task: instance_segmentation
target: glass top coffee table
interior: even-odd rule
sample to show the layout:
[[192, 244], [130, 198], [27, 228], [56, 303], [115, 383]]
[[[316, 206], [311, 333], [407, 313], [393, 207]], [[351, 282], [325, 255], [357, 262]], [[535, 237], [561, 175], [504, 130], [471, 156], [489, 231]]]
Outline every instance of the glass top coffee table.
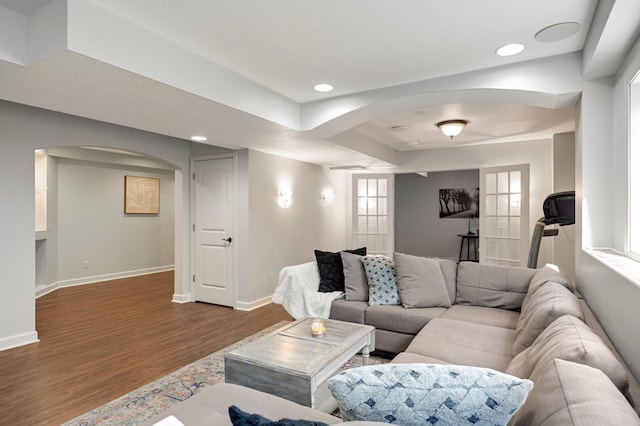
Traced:
[[338, 372], [343, 365], [355, 354], [362, 352], [364, 364], [368, 359], [369, 353], [375, 349], [375, 328], [371, 326], [334, 320], [325, 320], [326, 332], [324, 336], [311, 336], [312, 318], [303, 318], [285, 326], [260, 339], [242, 346], [224, 355], [225, 363], [225, 382], [238, 384], [285, 398], [292, 401], [327, 412], [333, 411], [337, 405], [326, 385], [327, 380]]

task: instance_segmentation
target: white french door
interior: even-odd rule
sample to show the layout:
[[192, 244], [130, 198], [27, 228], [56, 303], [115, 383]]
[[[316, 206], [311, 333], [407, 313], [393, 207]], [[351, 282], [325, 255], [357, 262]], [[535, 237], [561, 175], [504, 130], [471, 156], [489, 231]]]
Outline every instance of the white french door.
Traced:
[[528, 257], [529, 239], [529, 164], [480, 169], [480, 263], [505, 266], [526, 266]]
[[390, 174], [378, 175], [365, 174], [361, 175], [353, 175], [352, 180], [353, 186], [352, 193], [353, 243], [358, 247], [367, 246], [367, 254], [392, 256], [394, 248], [393, 241], [394, 236], [393, 232], [394, 226], [393, 218], [394, 190], [394, 175]]

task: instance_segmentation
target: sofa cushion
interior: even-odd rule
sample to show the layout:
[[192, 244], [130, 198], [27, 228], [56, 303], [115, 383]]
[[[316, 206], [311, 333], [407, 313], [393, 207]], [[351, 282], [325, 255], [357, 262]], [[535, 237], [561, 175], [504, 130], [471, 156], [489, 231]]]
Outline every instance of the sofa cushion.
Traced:
[[481, 264], [473, 262], [462, 262], [458, 264], [457, 275], [457, 291], [456, 304], [472, 305], [514, 310], [519, 309], [529, 286], [529, 282], [537, 270], [519, 267], [505, 267]]
[[391, 363], [398, 364], [410, 364], [414, 363], [433, 364], [451, 364], [450, 362], [446, 362], [438, 359], [412, 353], [408, 352], [401, 352], [396, 355], [391, 361]]
[[555, 282], [547, 282], [528, 298], [524, 299], [523, 305], [516, 329], [516, 337], [513, 349], [514, 354], [517, 354], [531, 345], [537, 336], [554, 321], [558, 318], [564, 315], [571, 315], [582, 320], [584, 320], [580, 304], [576, 296], [564, 286]]
[[396, 270], [397, 285], [401, 303], [404, 308], [450, 307], [451, 303], [440, 264], [438, 259], [415, 256], [401, 253], [394, 253], [394, 259]]
[[341, 252], [340, 254], [343, 266], [343, 270], [345, 287], [345, 299], [349, 301], [368, 301], [369, 293], [369, 289], [363, 265], [361, 261], [361, 255], [345, 252]]
[[548, 282], [555, 282], [562, 285], [568, 289], [573, 290], [571, 282], [567, 276], [558, 266], [551, 264], [546, 264], [541, 268], [539, 268], [531, 279], [527, 292], [528, 296], [534, 293], [543, 285]]
[[379, 329], [375, 329], [375, 347], [377, 352], [385, 352], [389, 354], [397, 354], [405, 350], [414, 338], [416, 334], [409, 334]]
[[[314, 250], [314, 254], [316, 259], [320, 276], [319, 292], [345, 291], [343, 267], [340, 252], [329, 252], [318, 250]], [[354, 250], [344, 250], [350, 253], [361, 255], [366, 255], [366, 247], [362, 247]]]
[[499, 327], [515, 330], [520, 314], [516, 311], [478, 306], [464, 305], [456, 305], [450, 307], [441, 317], [455, 320], [464, 321]]
[[329, 318], [344, 321], [361, 324], [365, 324], [365, 312], [368, 306], [368, 302], [351, 301], [347, 301], [343, 298], [332, 301]]
[[452, 260], [446, 259], [438, 259], [440, 266], [445, 282], [451, 305], [453, 305], [456, 301], [456, 290], [457, 268], [457, 262]]
[[624, 397], [607, 377], [600, 370], [584, 365], [559, 359], [554, 359], [546, 370], [538, 378], [524, 405], [518, 410], [512, 419], [510, 425], [515, 426], [533, 425], [560, 426], [640, 425], [640, 419]]
[[506, 425], [513, 414], [524, 402], [529, 391], [533, 385], [531, 381], [519, 379], [490, 369], [455, 365], [403, 364], [386, 364], [382, 365], [360, 367], [344, 371], [328, 380], [328, 384], [332, 394], [336, 399], [343, 415], [349, 420], [375, 421], [407, 425], [442, 424], [479, 424]]
[[440, 317], [446, 312], [446, 308], [422, 308], [406, 309], [399, 305], [372, 305], [367, 308], [365, 314], [365, 324], [374, 326], [375, 328], [403, 333], [416, 334], [430, 321], [434, 318]]
[[397, 286], [395, 264], [393, 260], [386, 256], [363, 256], [361, 260], [364, 266], [365, 273], [369, 287], [369, 305], [399, 305], [400, 301]]
[[492, 368], [503, 372], [512, 360], [512, 349], [516, 331], [510, 329], [442, 318], [435, 318], [428, 323], [417, 335], [405, 351], [437, 359], [454, 364]]
[[544, 330], [536, 339], [530, 347], [516, 355], [505, 371], [508, 373], [523, 378], [529, 378], [535, 382], [551, 365], [555, 358], [581, 363], [599, 369], [604, 372], [618, 388], [625, 392], [628, 386], [628, 379], [625, 369], [612, 352], [592, 330], [580, 320], [570, 315], [566, 315], [557, 319]]

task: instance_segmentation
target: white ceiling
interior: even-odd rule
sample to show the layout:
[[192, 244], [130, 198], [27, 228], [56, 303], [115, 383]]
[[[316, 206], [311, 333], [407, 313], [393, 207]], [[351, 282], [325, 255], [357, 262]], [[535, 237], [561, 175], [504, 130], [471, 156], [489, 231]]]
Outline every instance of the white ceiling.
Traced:
[[[298, 102], [306, 102], [324, 97], [312, 90], [315, 83], [328, 82], [335, 86], [334, 96], [369, 90], [495, 66], [581, 50], [596, 6], [596, 0], [543, 0], [529, 1], [495, 0], [488, 1], [442, 0], [292, 0], [155, 1], [152, 8], [146, 0], [93, 0], [103, 7], [171, 40], [262, 85]], [[583, 23], [583, 30], [577, 35], [558, 43], [536, 43], [533, 38], [537, 31], [552, 24], [570, 21]], [[511, 42], [527, 43], [527, 50], [521, 55], [508, 60], [493, 54], [498, 47]]]
[[[192, 55], [218, 67], [215, 74], [203, 66], [201, 80], [210, 85], [218, 98], [206, 91], [200, 81], [173, 84], [127, 64], [150, 62], [159, 52], [136, 50], [136, 42], [119, 44], [110, 57], [92, 57], [69, 50], [47, 56], [44, 60], [29, 65], [0, 60], [0, 98], [185, 139], [196, 133], [205, 133], [212, 144], [234, 148], [248, 147], [324, 165], [375, 164], [380, 160], [332, 142], [322, 132], [304, 131], [289, 122], [254, 113], [263, 96], [270, 96], [275, 117], [281, 108], [294, 110], [336, 98], [471, 71], [582, 51], [599, 1], [595, 0], [475, 0], [266, 0], [155, 0], [152, 5], [143, 0], [68, 0], [69, 20], [79, 19], [76, 10], [92, 6], [91, 12], [106, 18], [116, 17], [175, 47], [168, 61]], [[450, 102], [422, 105], [355, 123], [351, 129], [398, 151], [451, 146], [451, 142], [438, 132], [433, 123], [448, 118], [464, 118], [471, 122], [454, 143], [463, 145], [539, 139], [574, 129], [572, 106], [555, 109], [513, 104]], [[560, 22], [579, 22], [581, 30], [567, 39], [550, 43], [537, 42], [534, 37], [539, 30]], [[620, 57], [638, 35], [638, 19], [627, 19], [625, 25], [607, 34], [609, 43], [616, 38]], [[0, 0], [0, 6], [34, 17], [46, 3], [61, 4], [65, 0]], [[513, 41], [525, 44], [525, 52], [507, 59], [494, 54], [495, 49]], [[235, 92], [236, 86], [216, 87], [216, 77], [235, 76], [235, 81], [253, 90]], [[99, 37], [84, 42], [98, 46], [121, 37], [118, 33], [101, 32]], [[336, 90], [325, 95], [313, 91], [314, 84], [322, 82], [333, 84]], [[176, 70], [161, 70], [157, 72], [174, 72], [174, 82], [181, 76], [192, 78], [189, 70], [181, 70], [176, 62]], [[617, 0], [615, 5], [624, 4], [638, 12], [637, 0]], [[388, 128], [398, 124], [410, 129], [395, 133]], [[228, 103], [224, 99], [224, 89], [230, 91]], [[95, 22], [82, 22], [78, 25], [92, 26]]]

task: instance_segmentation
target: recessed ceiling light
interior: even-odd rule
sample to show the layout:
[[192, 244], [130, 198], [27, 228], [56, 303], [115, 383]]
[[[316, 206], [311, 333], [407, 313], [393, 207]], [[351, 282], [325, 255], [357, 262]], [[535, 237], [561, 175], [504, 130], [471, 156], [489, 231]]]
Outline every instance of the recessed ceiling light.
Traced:
[[580, 24], [576, 22], [565, 22], [552, 25], [542, 29], [535, 35], [535, 39], [540, 42], [551, 42], [560, 41], [568, 38], [576, 34], [580, 29]]
[[198, 142], [203, 142], [207, 140], [207, 137], [203, 136], [200, 136], [196, 135], [189, 138], [193, 141]]
[[408, 142], [408, 145], [411, 146], [416, 146], [421, 142], [418, 140], [412, 140]]
[[318, 92], [329, 92], [333, 90], [334, 88], [332, 85], [324, 83], [322, 83], [314, 86], [314, 90], [315, 90]]
[[515, 43], [511, 44], [508, 44], [504, 46], [503, 46], [496, 50], [496, 54], [500, 56], [510, 56], [515, 55], [523, 51], [525, 47], [521, 44]]

